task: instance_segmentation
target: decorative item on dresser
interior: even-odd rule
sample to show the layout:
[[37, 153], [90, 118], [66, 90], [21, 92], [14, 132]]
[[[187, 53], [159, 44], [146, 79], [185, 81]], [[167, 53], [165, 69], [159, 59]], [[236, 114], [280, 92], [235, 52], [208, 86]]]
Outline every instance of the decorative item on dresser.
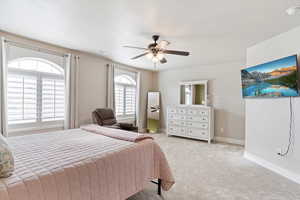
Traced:
[[179, 105], [177, 106], [169, 106], [167, 110], [167, 136], [171, 135], [190, 138], [208, 141], [209, 144], [214, 136], [214, 112], [213, 108], [208, 106], [190, 105]]

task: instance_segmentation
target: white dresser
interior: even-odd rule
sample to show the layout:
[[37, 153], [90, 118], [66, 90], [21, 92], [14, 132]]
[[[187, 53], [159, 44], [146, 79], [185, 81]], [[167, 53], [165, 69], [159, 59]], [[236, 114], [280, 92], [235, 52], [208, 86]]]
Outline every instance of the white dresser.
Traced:
[[210, 143], [214, 136], [214, 113], [212, 107], [205, 106], [201, 106], [189, 105], [191, 106], [183, 105], [177, 106], [169, 106], [167, 110], [167, 136], [171, 135], [184, 137], [202, 140], [208, 141]]

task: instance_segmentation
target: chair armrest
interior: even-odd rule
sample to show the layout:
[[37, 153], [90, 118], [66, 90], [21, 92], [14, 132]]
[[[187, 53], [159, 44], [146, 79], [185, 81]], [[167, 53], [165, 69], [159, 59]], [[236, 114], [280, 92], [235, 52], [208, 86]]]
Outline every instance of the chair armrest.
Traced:
[[92, 119], [93, 123], [95, 123], [101, 126], [103, 125], [102, 121], [98, 115], [96, 111], [92, 112]]

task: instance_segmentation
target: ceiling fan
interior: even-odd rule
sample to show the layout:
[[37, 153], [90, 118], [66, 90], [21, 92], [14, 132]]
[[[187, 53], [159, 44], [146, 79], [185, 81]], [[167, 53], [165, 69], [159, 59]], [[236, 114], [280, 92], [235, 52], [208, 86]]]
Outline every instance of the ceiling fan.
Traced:
[[141, 57], [145, 56], [150, 59], [155, 63], [159, 63], [157, 62], [163, 63], [161, 64], [167, 63], [167, 59], [165, 58], [165, 54], [169, 54], [183, 56], [187, 56], [191, 53], [183, 51], [167, 50], [166, 47], [171, 43], [165, 40], [160, 40], [162, 41], [158, 42], [160, 36], [158, 35], [153, 35], [152, 37], [154, 41], [154, 43], [149, 44], [147, 48], [138, 47], [132, 46], [125, 46], [123, 47], [147, 51], [143, 53], [132, 58], [131, 57], [132, 60], [137, 59]]

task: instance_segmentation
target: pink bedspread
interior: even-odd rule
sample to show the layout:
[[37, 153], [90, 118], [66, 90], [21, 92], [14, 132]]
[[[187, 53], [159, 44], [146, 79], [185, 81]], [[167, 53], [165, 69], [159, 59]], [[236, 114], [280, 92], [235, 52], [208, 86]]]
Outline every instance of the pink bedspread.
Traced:
[[115, 139], [78, 129], [62, 131], [43, 134], [9, 138], [8, 141], [12, 149], [15, 156], [15, 172], [11, 177], [0, 179], [0, 199], [3, 200], [123, 200], [142, 190], [151, 179], [162, 178], [162, 186], [164, 190], [168, 190], [175, 183], [166, 159], [159, 146], [152, 140], [144, 140], [138, 143], [134, 143]]

